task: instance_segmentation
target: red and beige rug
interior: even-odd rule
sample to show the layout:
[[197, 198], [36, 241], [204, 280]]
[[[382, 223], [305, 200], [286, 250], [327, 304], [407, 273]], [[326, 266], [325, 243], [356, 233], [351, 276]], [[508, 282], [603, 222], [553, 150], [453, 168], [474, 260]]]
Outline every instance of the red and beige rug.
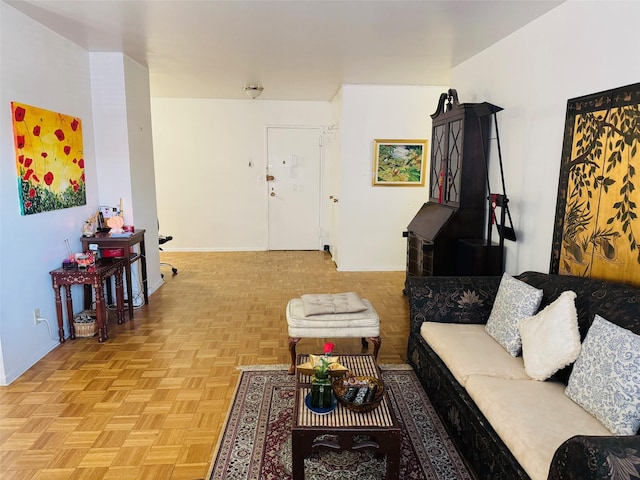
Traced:
[[[282, 370], [243, 370], [216, 455], [210, 468], [208, 480], [291, 480], [291, 434], [294, 388], [294, 377], [288, 375], [283, 365]], [[388, 390], [391, 402], [402, 427], [402, 454], [400, 478], [410, 480], [473, 480], [436, 414], [413, 371], [407, 366], [392, 366], [383, 369], [382, 378]], [[384, 478], [386, 467], [384, 459], [379, 459], [369, 452], [318, 452], [305, 459], [305, 478], [322, 480], [347, 479], [371, 480]]]

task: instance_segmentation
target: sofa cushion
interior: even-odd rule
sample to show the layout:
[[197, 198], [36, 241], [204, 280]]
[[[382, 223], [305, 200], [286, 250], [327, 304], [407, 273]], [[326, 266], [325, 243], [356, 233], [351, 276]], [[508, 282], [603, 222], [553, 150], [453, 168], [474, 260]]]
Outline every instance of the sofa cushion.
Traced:
[[421, 335], [446, 365], [459, 383], [464, 387], [469, 376], [475, 374], [517, 379], [529, 379], [525, 372], [522, 359], [512, 356], [486, 332], [483, 325], [424, 322], [421, 327]]
[[466, 388], [469, 394], [499, 436], [530, 477], [534, 480], [543, 480], [547, 478], [553, 456], [557, 448], [566, 440], [575, 435], [609, 435], [608, 430], [595, 418], [567, 397], [564, 393], [565, 384], [553, 381], [541, 382], [530, 380], [515, 380], [473, 375], [468, 378]]
[[522, 353], [526, 373], [533, 379], [542, 381], [547, 379], [557, 371], [575, 361], [580, 352], [581, 344], [575, 302], [576, 294], [572, 291], [565, 291], [554, 302], [535, 315], [521, 320], [518, 326], [522, 341]]
[[581, 352], [575, 364], [566, 389], [566, 394], [573, 400], [595, 416], [613, 433], [619, 435], [634, 435], [640, 426], [640, 336], [639, 336], [596, 315], [584, 341]]
[[543, 291], [529, 285], [504, 273], [501, 280], [491, 313], [486, 325], [486, 331], [494, 338], [514, 357], [519, 355], [521, 350], [521, 340], [517, 325], [522, 319], [535, 314], [541, 302]]

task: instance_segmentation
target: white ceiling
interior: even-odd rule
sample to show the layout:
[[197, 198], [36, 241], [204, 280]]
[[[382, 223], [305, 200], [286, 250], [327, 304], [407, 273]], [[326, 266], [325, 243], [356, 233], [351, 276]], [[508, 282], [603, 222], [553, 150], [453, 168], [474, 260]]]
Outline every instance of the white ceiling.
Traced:
[[260, 100], [330, 100], [341, 84], [449, 85], [450, 68], [469, 58], [560, 4], [565, 0], [443, 0], [375, 0], [293, 0], [283, 1], [261, 0], [248, 1], [186, 0], [4, 0], [9, 4], [89, 51], [104, 52], [122, 52], [149, 68], [152, 96], [168, 97], [244, 98], [243, 85], [257, 82], [265, 87]]

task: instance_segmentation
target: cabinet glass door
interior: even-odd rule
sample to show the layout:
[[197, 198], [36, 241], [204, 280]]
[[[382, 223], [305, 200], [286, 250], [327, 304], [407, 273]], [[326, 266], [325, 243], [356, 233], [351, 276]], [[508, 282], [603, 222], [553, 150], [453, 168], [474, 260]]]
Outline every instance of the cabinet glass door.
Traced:
[[443, 199], [443, 184], [442, 179], [446, 170], [446, 155], [447, 149], [446, 144], [447, 136], [446, 124], [433, 126], [432, 137], [432, 152], [430, 170], [430, 198], [432, 202], [442, 203]]
[[463, 136], [463, 120], [457, 120], [449, 123], [447, 148], [448, 166], [446, 174], [444, 203], [449, 204], [459, 204], [460, 200], [461, 176]]

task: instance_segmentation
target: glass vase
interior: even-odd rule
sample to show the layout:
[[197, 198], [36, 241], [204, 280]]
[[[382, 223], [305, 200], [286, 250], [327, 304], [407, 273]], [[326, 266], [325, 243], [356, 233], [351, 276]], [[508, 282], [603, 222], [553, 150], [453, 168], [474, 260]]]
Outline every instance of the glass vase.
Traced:
[[332, 405], [331, 391], [332, 393], [332, 384], [331, 379], [328, 374], [320, 374], [318, 373], [312, 377], [311, 390], [311, 399], [310, 403], [313, 408], [330, 408]]

